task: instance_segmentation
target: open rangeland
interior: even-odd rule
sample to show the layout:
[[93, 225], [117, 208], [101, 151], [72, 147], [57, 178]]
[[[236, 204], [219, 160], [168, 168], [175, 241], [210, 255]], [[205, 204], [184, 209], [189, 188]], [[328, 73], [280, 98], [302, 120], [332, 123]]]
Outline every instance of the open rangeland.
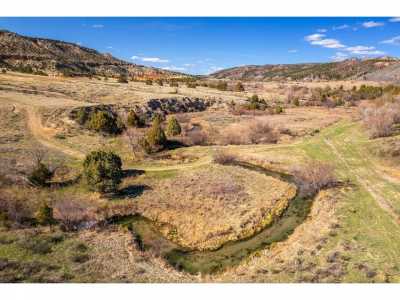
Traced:
[[[398, 136], [370, 138], [368, 128], [362, 125], [358, 107], [354, 105], [334, 107], [286, 105], [279, 113], [257, 110], [238, 113], [230, 108], [232, 102], [242, 103], [255, 92], [269, 103], [283, 103], [286, 92], [293, 84], [310, 88], [343, 85], [345, 90], [367, 82], [272, 83], [264, 82], [250, 82], [246, 92], [219, 91], [213, 88], [199, 86], [195, 88], [147, 85], [143, 82], [119, 83], [115, 80], [39, 76], [10, 72], [0, 75], [0, 205], [8, 214], [1, 213], [0, 248], [0, 282], [51, 282], [400, 282], [400, 173], [398, 167], [398, 152], [389, 151], [398, 144]], [[183, 130], [177, 136], [168, 136], [169, 144], [163, 149], [149, 153], [134, 150], [128, 128], [118, 134], [106, 134], [94, 131], [70, 117], [74, 109], [100, 105], [143, 105], [152, 99], [186, 97], [217, 101], [202, 111], [167, 113], [167, 119], [173, 114]], [[104, 193], [88, 189], [82, 176], [84, 169], [82, 162], [90, 152], [99, 149], [115, 152], [122, 160], [122, 177], [116, 193]], [[322, 186], [301, 198], [302, 184], [293, 177], [298, 169], [313, 165], [316, 161], [334, 166], [335, 184]], [[39, 154], [43, 163], [54, 167], [54, 176], [44, 187], [38, 187], [30, 182], [29, 175]], [[38, 223], [38, 208], [45, 202], [51, 209], [54, 220], [49, 224]], [[135, 136], [143, 135], [149, 130], [148, 125], [134, 130]]]

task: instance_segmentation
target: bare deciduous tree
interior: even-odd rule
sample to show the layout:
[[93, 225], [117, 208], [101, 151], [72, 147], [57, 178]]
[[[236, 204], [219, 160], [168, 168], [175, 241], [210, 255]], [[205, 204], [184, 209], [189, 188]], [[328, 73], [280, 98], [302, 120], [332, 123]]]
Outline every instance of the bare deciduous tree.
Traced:
[[338, 182], [334, 174], [334, 168], [330, 165], [322, 162], [316, 161], [310, 161], [305, 164], [300, 166], [295, 167], [292, 171], [293, 176], [296, 183], [299, 189], [299, 195], [302, 197], [311, 196], [318, 192], [322, 189], [328, 187], [334, 186]]
[[124, 135], [125, 139], [127, 142], [132, 153], [133, 159], [137, 159], [139, 156], [139, 154], [143, 152], [142, 145], [141, 147], [141, 142], [144, 138], [144, 132], [135, 128], [130, 127], [126, 131], [125, 129]]

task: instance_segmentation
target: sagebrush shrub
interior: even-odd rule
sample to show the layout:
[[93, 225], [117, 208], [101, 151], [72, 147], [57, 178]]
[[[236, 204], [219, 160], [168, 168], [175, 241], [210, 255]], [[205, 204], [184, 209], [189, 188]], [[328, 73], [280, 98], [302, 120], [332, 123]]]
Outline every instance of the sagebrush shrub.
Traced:
[[235, 144], [237, 145], [244, 144], [276, 143], [278, 140], [278, 132], [272, 127], [270, 125], [268, 121], [259, 119], [237, 123], [232, 124], [225, 128], [221, 133], [220, 139], [222, 144]]
[[221, 151], [217, 151], [213, 156], [213, 162], [219, 164], [224, 165], [228, 165], [234, 163], [237, 159], [235, 155], [227, 152]]

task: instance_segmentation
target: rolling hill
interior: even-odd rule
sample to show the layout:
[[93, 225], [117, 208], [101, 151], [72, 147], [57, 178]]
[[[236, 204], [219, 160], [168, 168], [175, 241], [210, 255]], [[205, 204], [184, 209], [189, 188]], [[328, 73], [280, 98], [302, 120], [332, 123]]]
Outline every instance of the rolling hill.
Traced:
[[382, 57], [371, 59], [356, 59], [354, 58], [338, 62], [320, 63], [290, 64], [266, 65], [252, 65], [230, 68], [216, 72], [210, 75], [211, 78], [224, 79], [247, 80], [311, 80], [315, 79], [330, 80], [357, 79], [366, 79], [388, 81], [400, 81], [400, 60], [392, 57]]
[[183, 74], [150, 67], [138, 65], [118, 59], [109, 54], [104, 54], [92, 49], [80, 46], [76, 44], [55, 40], [40, 38], [23, 36], [9, 31], [0, 30], [0, 67], [15, 71], [38, 74], [77, 76], [88, 76], [93, 75], [115, 77], [125, 74], [131, 76], [156, 79], [157, 78], [179, 77], [185, 75]]

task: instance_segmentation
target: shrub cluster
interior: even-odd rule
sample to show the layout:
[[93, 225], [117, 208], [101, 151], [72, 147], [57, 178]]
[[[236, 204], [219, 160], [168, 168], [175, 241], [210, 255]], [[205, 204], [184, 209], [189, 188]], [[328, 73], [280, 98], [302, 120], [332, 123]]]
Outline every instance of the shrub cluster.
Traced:
[[263, 99], [261, 99], [257, 96], [259, 95], [254, 94], [253, 96], [248, 99], [249, 102], [250, 103], [243, 106], [245, 109], [252, 110], [264, 110], [268, 107], [266, 101]]
[[54, 208], [54, 218], [61, 224], [61, 228], [66, 231], [73, 231], [79, 229], [81, 225], [87, 224], [89, 228], [91, 224], [95, 224], [97, 219], [94, 209], [84, 203], [84, 202], [73, 199], [60, 199], [55, 203]]
[[234, 163], [237, 159], [237, 157], [233, 154], [229, 153], [225, 151], [217, 151], [213, 156], [213, 162], [219, 164], [224, 165], [228, 165]]
[[222, 144], [235, 144], [237, 145], [244, 144], [276, 143], [278, 140], [278, 134], [276, 130], [272, 127], [270, 125], [268, 121], [261, 119], [254, 119], [256, 120], [247, 121], [233, 124], [225, 128], [221, 133], [220, 137]]
[[48, 181], [53, 177], [53, 173], [46, 165], [41, 162], [39, 162], [28, 176], [28, 179], [33, 185], [38, 186], [46, 186]]
[[89, 120], [87, 124], [87, 127], [92, 130], [99, 132], [102, 132], [110, 134], [118, 134], [122, 132], [124, 127], [123, 123], [117, 118], [111, 114], [107, 112], [103, 111], [99, 111], [92, 114], [91, 115]]
[[105, 110], [97, 109], [91, 111], [83, 107], [77, 110], [75, 117], [76, 122], [90, 130], [110, 134], [119, 134], [126, 128], [120, 118], [111, 112]]
[[400, 104], [393, 102], [387, 102], [380, 105], [377, 103], [372, 104], [363, 106], [360, 107], [361, 118], [365, 128], [367, 128], [368, 133], [370, 138], [374, 138], [385, 137], [392, 135], [394, 131], [395, 127], [394, 125], [400, 123]]

